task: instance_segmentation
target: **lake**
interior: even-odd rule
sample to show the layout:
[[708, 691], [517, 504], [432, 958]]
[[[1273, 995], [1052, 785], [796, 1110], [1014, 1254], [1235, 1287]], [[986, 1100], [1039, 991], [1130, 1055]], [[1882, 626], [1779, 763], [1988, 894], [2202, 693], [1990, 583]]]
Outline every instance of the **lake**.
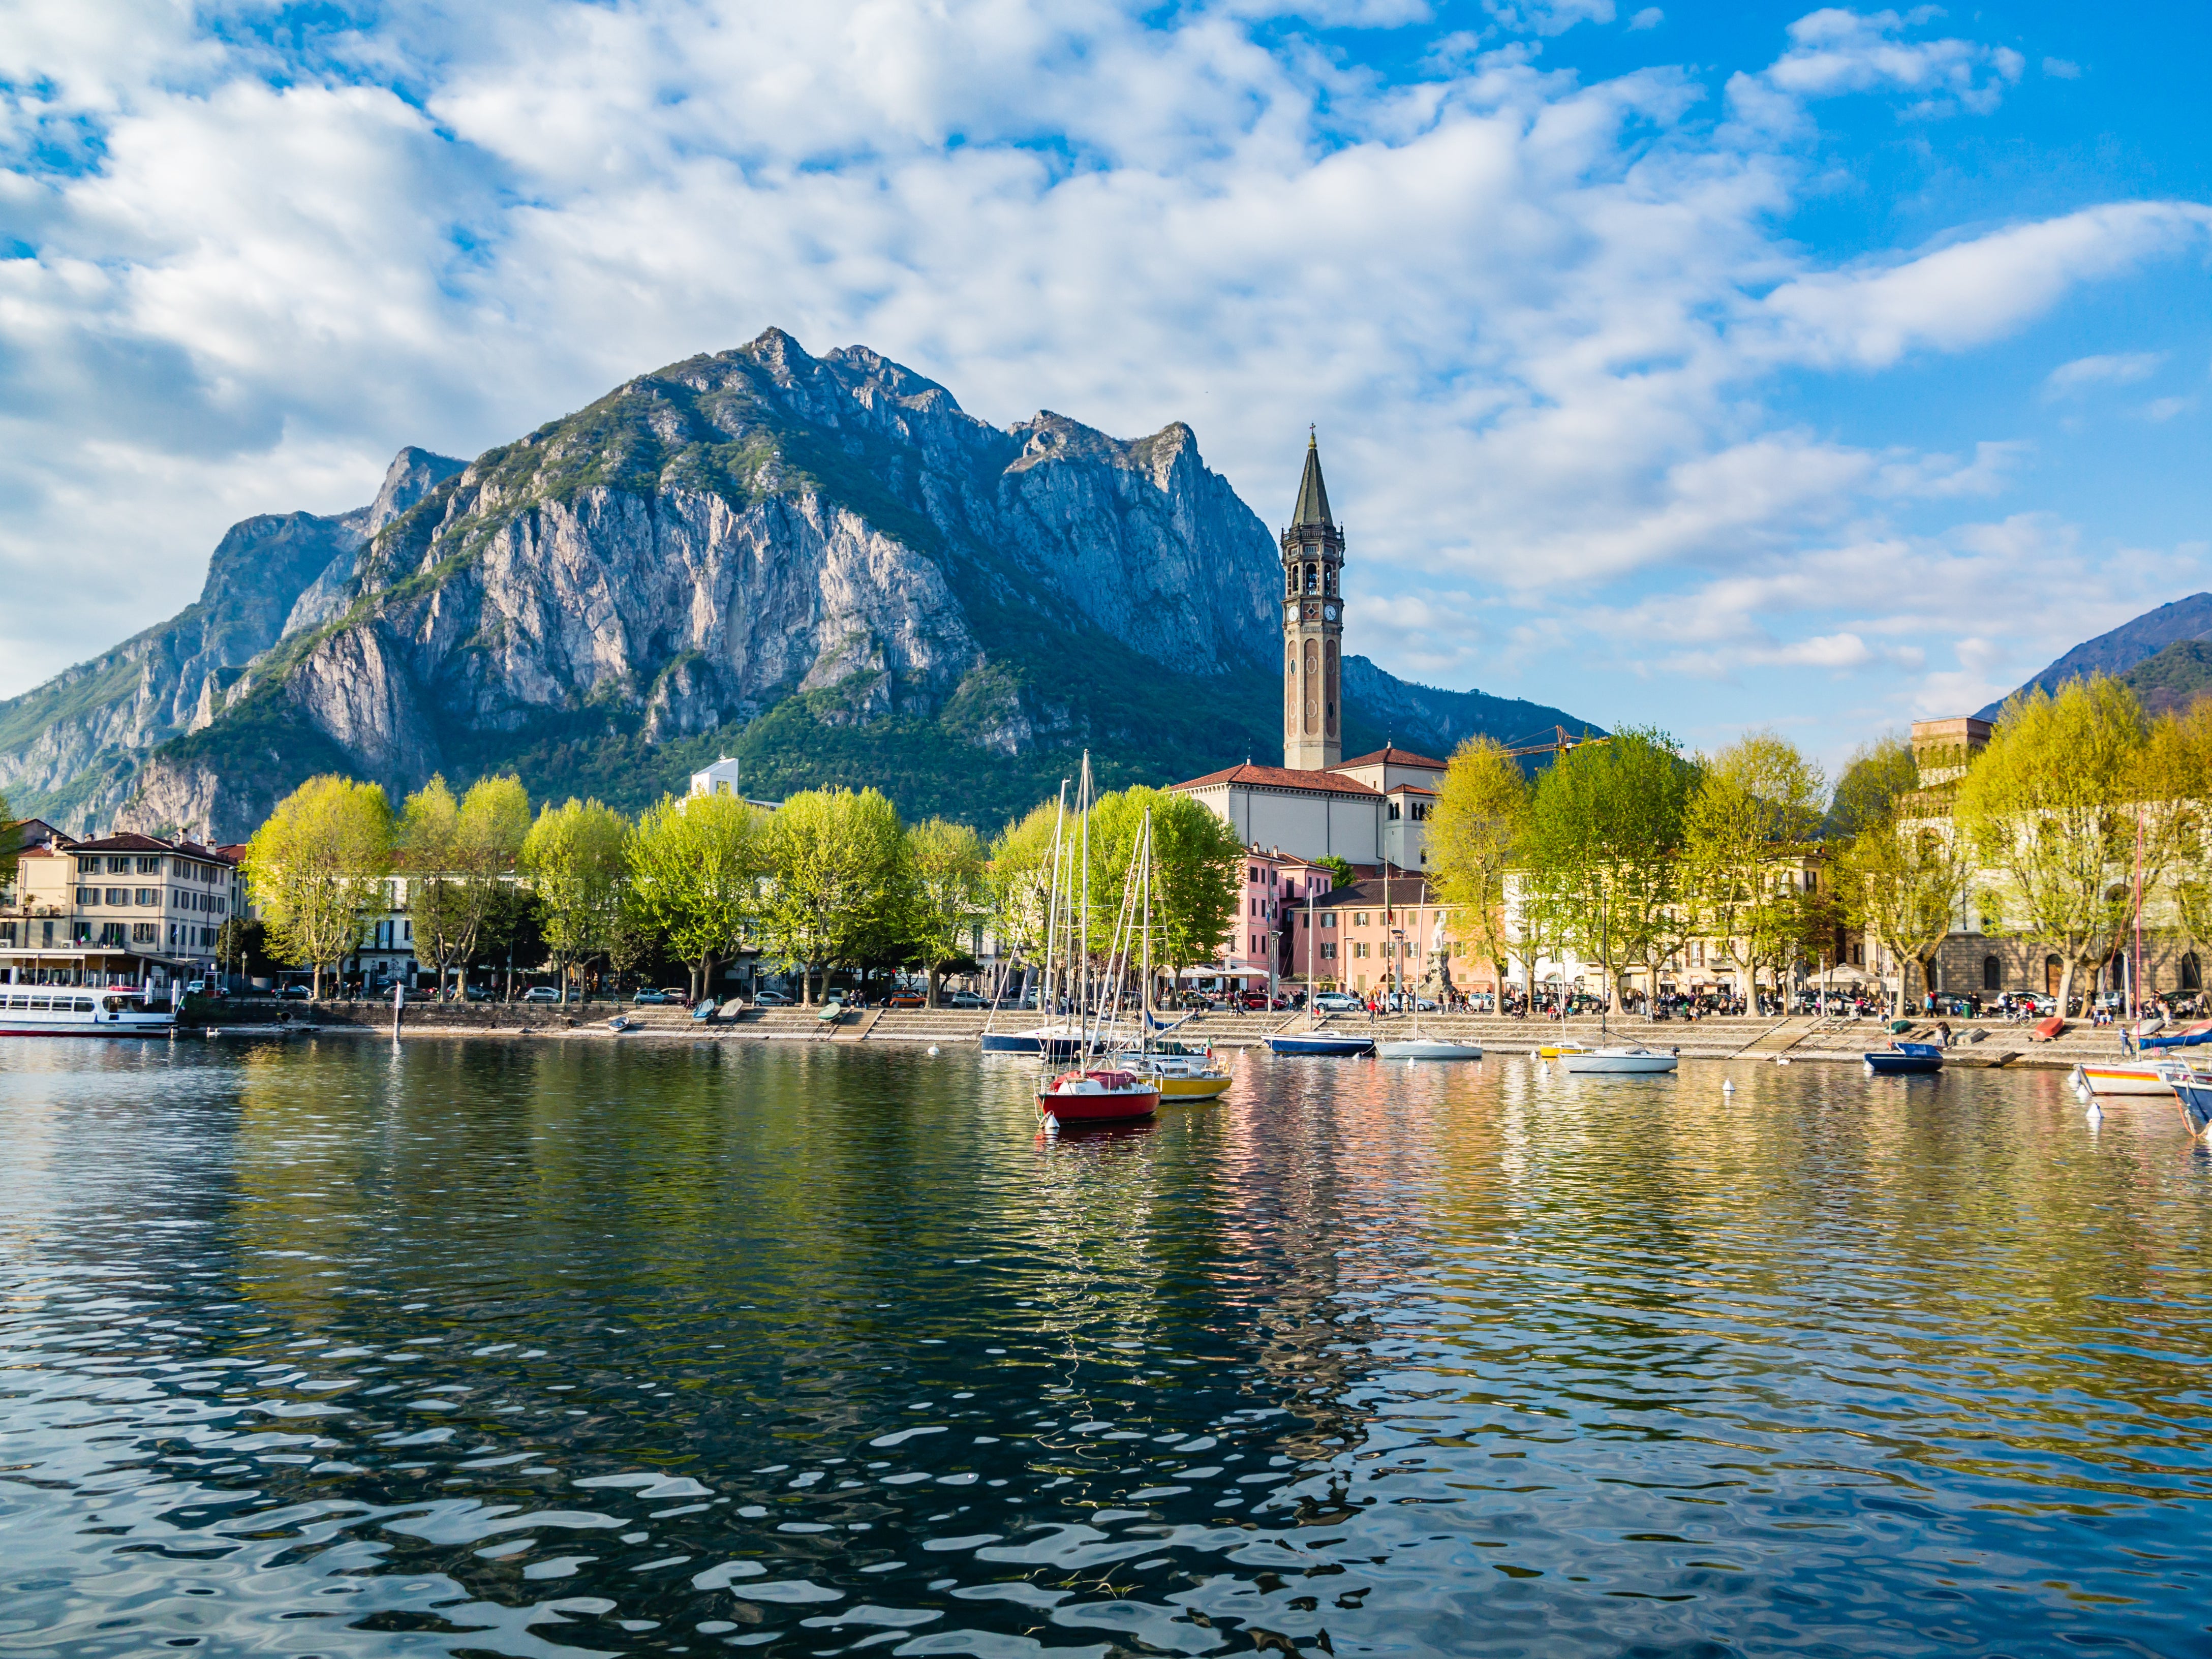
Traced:
[[338, 1037], [240, 1042], [8, 1040], [0, 1058], [0, 1656], [690, 1653], [1097, 1654], [1866, 1655], [2207, 1652], [2212, 1440], [2212, 1167], [2166, 1103], [2116, 1103], [2093, 1126], [2057, 1072], [1872, 1080], [1858, 1066], [1687, 1064], [1675, 1079], [1569, 1079], [1519, 1055], [1454, 1070], [1245, 1055], [1229, 1097], [1109, 1137], [1041, 1139], [1018, 1061], [870, 1046]]

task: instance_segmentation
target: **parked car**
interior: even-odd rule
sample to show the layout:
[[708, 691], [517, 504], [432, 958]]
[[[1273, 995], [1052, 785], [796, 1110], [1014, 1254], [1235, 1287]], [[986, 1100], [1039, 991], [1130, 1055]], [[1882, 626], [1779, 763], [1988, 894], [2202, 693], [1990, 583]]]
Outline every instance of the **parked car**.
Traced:
[[761, 990], [753, 999], [755, 1006], [763, 1007], [777, 1007], [792, 1006], [792, 1000], [789, 997], [773, 990]]
[[487, 1002], [492, 999], [492, 991], [489, 986], [482, 984], [471, 984], [465, 988], [465, 1000], [470, 1002]]
[[301, 983], [289, 983], [279, 988], [276, 994], [280, 1000], [311, 1000], [312, 988], [310, 985]]
[[902, 991], [891, 995], [888, 1000], [887, 1006], [892, 1009], [919, 1009], [927, 1006], [927, 998], [920, 992]]
[[1318, 1011], [1327, 1012], [1348, 1012], [1358, 1011], [1364, 1006], [1360, 999], [1348, 993], [1339, 991], [1320, 993], [1315, 999], [1315, 1006]]
[[556, 1003], [559, 1000], [559, 991], [555, 988], [545, 986], [534, 986], [528, 988], [523, 994], [520, 1001], [532, 1004]]
[[669, 999], [664, 991], [648, 987], [640, 987], [633, 995], [632, 1001], [635, 1006], [662, 1006], [668, 1002]]
[[184, 995], [195, 997], [213, 994], [209, 981], [202, 979], [195, 979], [186, 983], [184, 988]]
[[949, 1007], [966, 1009], [980, 1009], [988, 1006], [986, 1000], [975, 993], [965, 991], [958, 991], [951, 994], [945, 1000]]

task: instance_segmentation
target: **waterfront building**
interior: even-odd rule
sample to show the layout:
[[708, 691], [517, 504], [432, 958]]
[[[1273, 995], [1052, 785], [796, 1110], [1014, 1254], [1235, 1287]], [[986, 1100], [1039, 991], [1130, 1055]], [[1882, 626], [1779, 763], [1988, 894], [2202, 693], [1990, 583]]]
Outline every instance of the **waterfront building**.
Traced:
[[167, 841], [131, 832], [76, 841], [56, 833], [20, 853], [15, 886], [0, 901], [0, 983], [166, 986], [172, 980], [212, 976], [216, 969], [218, 936], [225, 921], [244, 912], [244, 893], [236, 859], [230, 852], [179, 839]]

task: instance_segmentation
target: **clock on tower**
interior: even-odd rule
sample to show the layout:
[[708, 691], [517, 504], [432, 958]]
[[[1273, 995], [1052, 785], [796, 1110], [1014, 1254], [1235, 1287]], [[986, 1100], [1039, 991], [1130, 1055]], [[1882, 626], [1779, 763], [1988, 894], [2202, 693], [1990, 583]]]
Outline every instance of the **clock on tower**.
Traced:
[[1341, 760], [1340, 668], [1341, 624], [1340, 572], [1345, 539], [1340, 528], [1332, 521], [1315, 439], [1310, 437], [1293, 521], [1279, 538], [1284, 571], [1285, 700], [1285, 766], [1291, 770], [1333, 769]]

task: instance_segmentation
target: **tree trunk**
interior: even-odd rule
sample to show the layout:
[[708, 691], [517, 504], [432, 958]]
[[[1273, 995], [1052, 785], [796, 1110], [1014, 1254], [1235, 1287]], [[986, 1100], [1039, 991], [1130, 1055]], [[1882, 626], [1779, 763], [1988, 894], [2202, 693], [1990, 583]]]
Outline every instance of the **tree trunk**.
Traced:
[[927, 966], [927, 981], [926, 1005], [930, 1010], [934, 1010], [939, 1006], [939, 974], [938, 965], [932, 963]]
[[2062, 1018], [2067, 1017], [2071, 998], [2071, 989], [2076, 965], [2069, 955], [2063, 965], [2060, 985], [2057, 995], [2056, 1014]]

